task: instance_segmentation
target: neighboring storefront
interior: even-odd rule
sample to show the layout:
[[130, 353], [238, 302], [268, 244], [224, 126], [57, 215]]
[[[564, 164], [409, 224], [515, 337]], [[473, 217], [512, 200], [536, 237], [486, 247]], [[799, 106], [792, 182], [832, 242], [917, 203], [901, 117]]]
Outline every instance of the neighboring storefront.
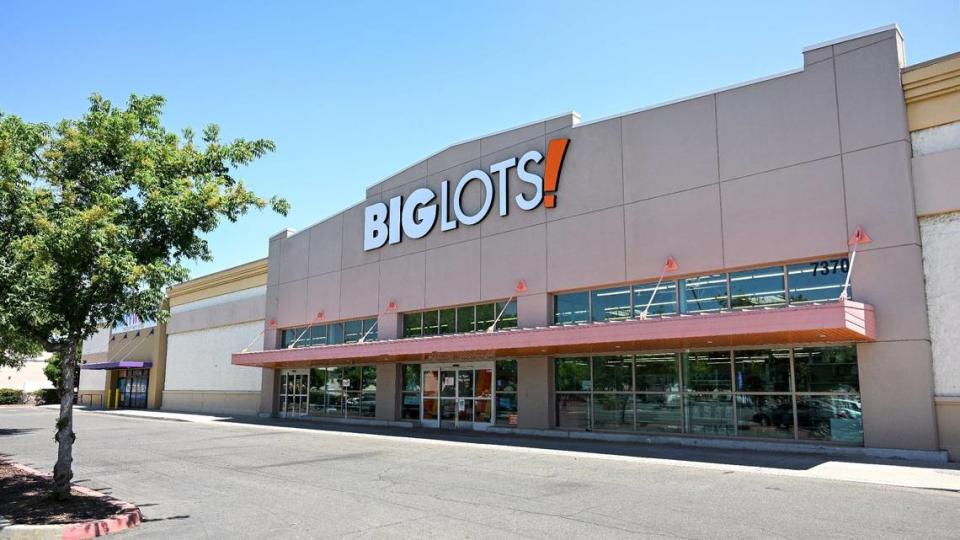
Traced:
[[960, 460], [960, 323], [960, 300], [954, 284], [960, 274], [960, 52], [906, 68], [902, 74], [912, 145], [914, 189], [923, 253], [928, 316], [932, 342], [934, 395], [941, 447], [948, 450], [954, 460]]
[[266, 260], [259, 260], [195, 279], [175, 286], [168, 291], [170, 314], [166, 330], [166, 373], [163, 390], [162, 409], [220, 414], [257, 415], [260, 401], [260, 375], [254, 371], [231, 365], [231, 352], [262, 350], [267, 269]]
[[234, 353], [233, 364], [262, 368], [261, 414], [495, 430], [561, 430], [697, 436], [927, 450], [940, 449], [927, 306], [904, 92], [902, 38], [894, 26], [805, 49], [803, 69], [687, 99], [588, 123], [571, 113], [451, 146], [368, 188], [363, 202], [300, 232], [287, 230], [270, 239], [263, 351]]
[[164, 375], [163, 367], [165, 340], [164, 325], [157, 325], [151, 321], [145, 322], [133, 318], [110, 329], [105, 329], [84, 342], [81, 360], [77, 399], [78, 404], [96, 408], [159, 408]]

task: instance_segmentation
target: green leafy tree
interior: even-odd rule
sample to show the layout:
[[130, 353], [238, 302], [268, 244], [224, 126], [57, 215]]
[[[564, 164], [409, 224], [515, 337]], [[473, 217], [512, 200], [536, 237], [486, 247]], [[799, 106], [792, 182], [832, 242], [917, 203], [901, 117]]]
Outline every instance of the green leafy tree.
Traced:
[[143, 320], [166, 320], [161, 305], [165, 287], [188, 278], [184, 261], [212, 259], [204, 237], [224, 219], [233, 222], [252, 209], [268, 207], [285, 215], [289, 205], [282, 199], [264, 200], [248, 190], [232, 171], [274, 150], [274, 143], [264, 139], [221, 142], [217, 125], [207, 126], [198, 144], [189, 128], [179, 136], [161, 126], [162, 96], [131, 96], [124, 108], [93, 94], [88, 111], [78, 120], [66, 119], [54, 125], [26, 122], [17, 116], [0, 114], [0, 363], [17, 363], [43, 349], [60, 358], [60, 407], [55, 436], [59, 452], [54, 471], [54, 497], [69, 497], [72, 466], [74, 379], [83, 340], [134, 312]]

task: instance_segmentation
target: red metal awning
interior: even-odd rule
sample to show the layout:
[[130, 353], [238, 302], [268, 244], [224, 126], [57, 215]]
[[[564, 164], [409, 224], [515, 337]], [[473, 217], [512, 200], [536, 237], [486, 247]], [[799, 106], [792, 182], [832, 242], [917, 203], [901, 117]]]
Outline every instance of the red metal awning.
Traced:
[[824, 304], [731, 311], [707, 314], [674, 316], [644, 320], [633, 320], [561, 326], [504, 330], [491, 333], [470, 333], [254, 352], [234, 353], [231, 360], [234, 365], [270, 368], [284, 368], [378, 362], [472, 360], [512, 357], [720, 347], [782, 345], [873, 341], [876, 335], [873, 306], [846, 301]]

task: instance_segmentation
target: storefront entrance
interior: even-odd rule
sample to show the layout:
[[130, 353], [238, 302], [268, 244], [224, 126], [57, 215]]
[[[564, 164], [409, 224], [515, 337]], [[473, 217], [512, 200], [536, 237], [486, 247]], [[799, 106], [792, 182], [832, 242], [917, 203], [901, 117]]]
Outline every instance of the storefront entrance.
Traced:
[[149, 369], [121, 369], [118, 374], [116, 390], [118, 398], [117, 408], [147, 408], [147, 394], [149, 382]]
[[473, 429], [482, 430], [492, 425], [494, 420], [493, 387], [494, 364], [490, 362], [484, 363], [423, 365], [422, 369], [421, 421], [423, 426], [453, 429]]
[[280, 380], [280, 397], [279, 410], [281, 417], [292, 417], [307, 415], [308, 406], [309, 370], [285, 370], [281, 373]]

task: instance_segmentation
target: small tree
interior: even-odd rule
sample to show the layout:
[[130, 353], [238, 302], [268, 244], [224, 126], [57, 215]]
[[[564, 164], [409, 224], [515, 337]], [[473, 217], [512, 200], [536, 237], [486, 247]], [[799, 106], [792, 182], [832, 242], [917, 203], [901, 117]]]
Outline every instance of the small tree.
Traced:
[[[222, 144], [216, 124], [204, 129], [201, 144], [195, 144], [193, 133], [187, 128], [180, 137], [161, 127], [162, 96], [130, 97], [125, 109], [93, 94], [88, 111], [78, 120], [63, 120], [54, 126], [26, 122], [16, 116], [0, 114], [0, 363], [15, 363], [43, 349], [60, 357], [60, 407], [55, 436], [59, 452], [54, 471], [54, 497], [69, 498], [72, 466], [74, 379], [83, 341], [102, 327], [122, 321], [125, 314], [135, 313], [143, 320], [166, 320], [160, 306], [165, 287], [188, 278], [185, 260], [210, 260], [210, 250], [202, 235], [214, 230], [223, 217], [232, 222], [252, 208], [266, 208], [268, 202], [245, 188], [243, 182], [233, 176], [232, 169], [246, 165], [275, 148], [271, 140], [237, 140]], [[285, 215], [289, 205], [282, 199], [270, 199], [272, 209]]]

